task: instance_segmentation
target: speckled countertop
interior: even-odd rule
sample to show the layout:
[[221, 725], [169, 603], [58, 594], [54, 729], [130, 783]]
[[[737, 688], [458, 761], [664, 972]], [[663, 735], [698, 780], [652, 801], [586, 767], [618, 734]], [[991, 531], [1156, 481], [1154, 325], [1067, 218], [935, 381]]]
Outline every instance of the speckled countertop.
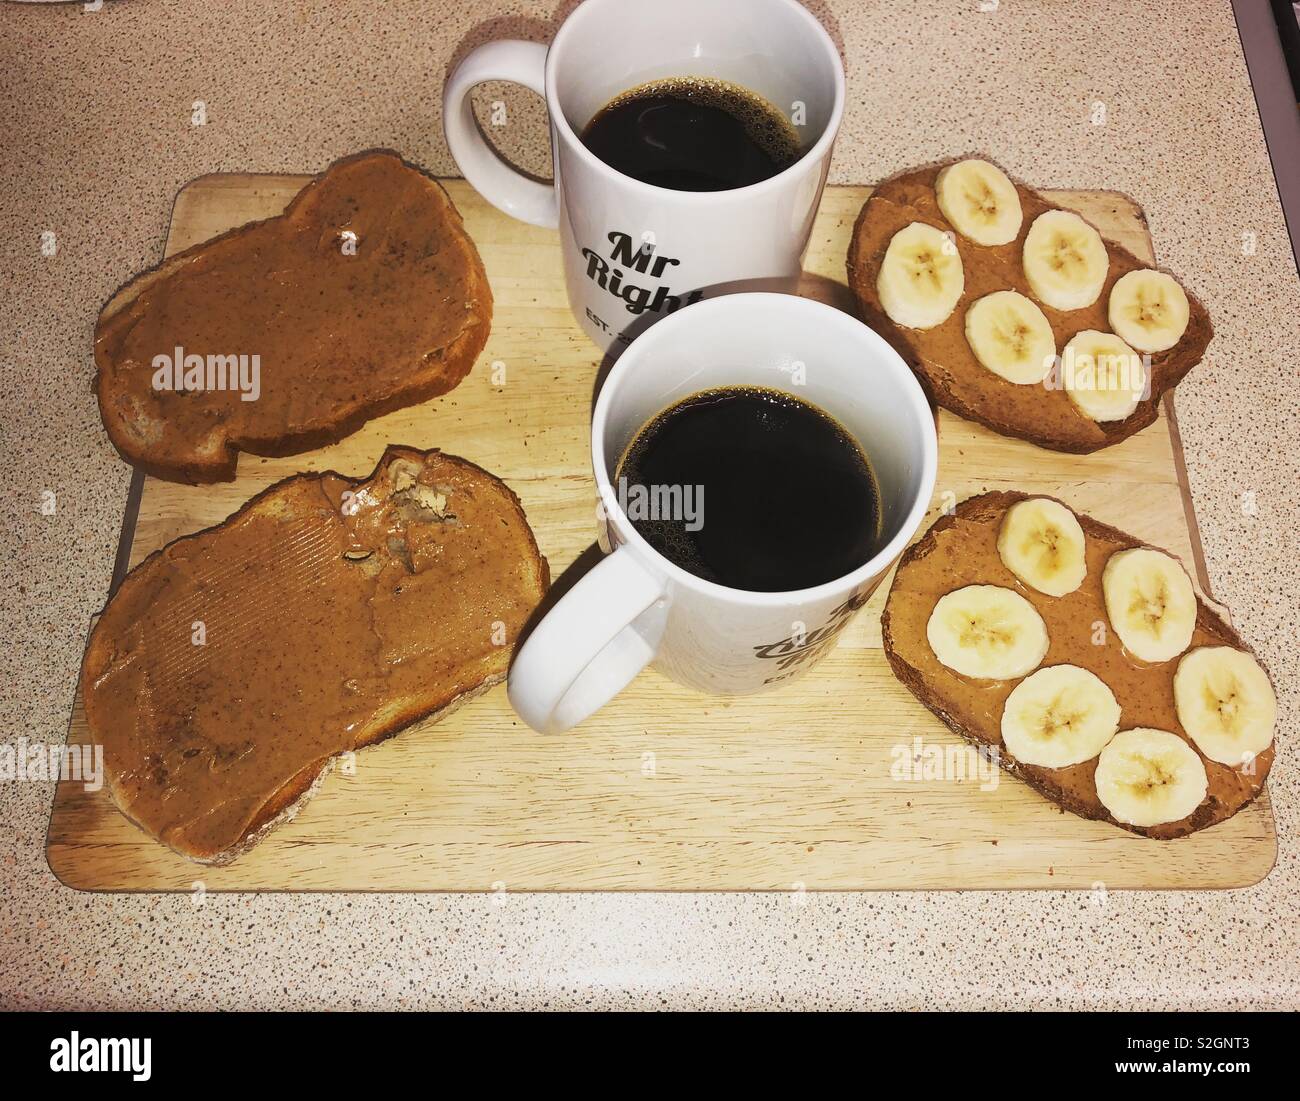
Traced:
[[[811, 5], [844, 48], [850, 104], [832, 168], [833, 182], [867, 182], [959, 151], [984, 150], [1021, 178], [1042, 185], [1122, 189], [1146, 208], [1160, 256], [1206, 300], [1219, 333], [1206, 362], [1178, 391], [1179, 420], [1213, 588], [1276, 674], [1281, 696], [1280, 753], [1269, 782], [1281, 840], [1278, 866], [1260, 886], [1232, 893], [1112, 893], [1101, 908], [1078, 892], [810, 895], [802, 908], [777, 895], [517, 895], [496, 906], [491, 896], [209, 895], [201, 909], [186, 896], [76, 894], [56, 882], [43, 856], [51, 785], [0, 784], [0, 1006], [76, 1008], [446, 1006], [1300, 1007], [1297, 721], [1300, 287], [1233, 18], [1226, 0], [1062, 3], [964, 0], [815, 0]], [[174, 195], [192, 177], [218, 171], [308, 172], [360, 147], [392, 146], [436, 173], [454, 172], [440, 133], [439, 98], [450, 60], [484, 39], [515, 36], [545, 40], [569, 4], [358, 0], [178, 2], [111, 0], [99, 10], [0, 3], [0, 251], [0, 452], [5, 473], [0, 563], [0, 713], [5, 740], [62, 741], [88, 622], [106, 595], [130, 473], [107, 443], [90, 390], [92, 328], [99, 304], [127, 276], [159, 259]], [[525, 166], [547, 171], [542, 112], [518, 99], [502, 145]], [[57, 492], [56, 516], [40, 514], [43, 490]], [[57, 256], [41, 257], [43, 231], [57, 234]], [[191, 126], [192, 103], [206, 102], [207, 125]], [[1106, 104], [1106, 123], [1093, 124], [1094, 102]]]

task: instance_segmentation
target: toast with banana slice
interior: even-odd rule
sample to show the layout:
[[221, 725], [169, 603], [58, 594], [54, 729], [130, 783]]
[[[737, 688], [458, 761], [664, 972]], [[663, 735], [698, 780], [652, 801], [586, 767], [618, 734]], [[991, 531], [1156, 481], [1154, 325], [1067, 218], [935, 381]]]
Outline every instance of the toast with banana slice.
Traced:
[[96, 743], [103, 744], [107, 787], [119, 810], [153, 837], [191, 861], [227, 864], [301, 809], [340, 757], [381, 741], [422, 718], [438, 719], [504, 679], [514, 642], [547, 588], [549, 573], [517, 498], [501, 481], [471, 463], [442, 453], [390, 446], [370, 477], [353, 479], [334, 474], [300, 474], [273, 485], [216, 527], [175, 540], [130, 572], [91, 631], [80, 682], [87, 723]]
[[1120, 442], [1155, 421], [1160, 400], [1202, 359], [1213, 333], [1207, 310], [1168, 273], [1151, 268], [1074, 213], [1055, 206], [986, 160], [965, 160], [913, 171], [882, 183], [866, 201], [855, 226], [847, 259], [848, 279], [864, 318], [907, 360], [936, 404], [1000, 433], [1058, 451], [1088, 453]]
[[1049, 498], [996, 491], [968, 499], [937, 521], [900, 559], [882, 618], [883, 647], [892, 670], [920, 702], [958, 735], [996, 755], [1001, 766], [1068, 811], [1159, 840], [1178, 838], [1235, 815], [1262, 791], [1274, 757], [1275, 692], [1265, 668], [1232, 627], [1197, 596], [1179, 560]]

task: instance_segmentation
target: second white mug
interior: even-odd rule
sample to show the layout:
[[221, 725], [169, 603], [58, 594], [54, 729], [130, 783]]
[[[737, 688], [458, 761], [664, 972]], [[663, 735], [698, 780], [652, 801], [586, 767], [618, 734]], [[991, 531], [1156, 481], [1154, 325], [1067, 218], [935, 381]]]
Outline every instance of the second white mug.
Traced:
[[[519, 41], [491, 42], [474, 50], [456, 69], [444, 90], [444, 127], [450, 150], [467, 180], [496, 207], [526, 222], [559, 229], [569, 301], [579, 324], [601, 350], [617, 354], [650, 324], [701, 298], [745, 289], [793, 290], [826, 179], [832, 147], [843, 115], [845, 79], [837, 47], [819, 22], [795, 0], [660, 0], [648, 5], [619, 0], [587, 0], [566, 19], [550, 47]], [[670, 77], [713, 77], [755, 91], [792, 119], [804, 154], [782, 172], [753, 185], [715, 192], [677, 191], [644, 183], [607, 166], [584, 145], [579, 135], [599, 109], [627, 89]], [[555, 183], [532, 180], [506, 165], [485, 142], [470, 107], [472, 87], [490, 80], [513, 81], [544, 97], [549, 112]]]
[[[612, 368], [597, 399], [592, 428], [592, 461], [603, 515], [602, 548], [610, 553], [556, 603], [521, 646], [509, 675], [509, 700], [523, 719], [540, 732], [559, 732], [577, 724], [617, 694], [649, 662], [680, 683], [714, 694], [743, 694], [765, 689], [805, 672], [824, 656], [854, 612], [864, 604], [918, 528], [929, 506], [937, 471], [937, 438], [932, 410], [912, 372], [885, 340], [850, 315], [815, 301], [783, 294], [741, 293], [693, 305], [642, 335]], [[754, 386], [786, 391], [829, 413], [851, 434], [870, 461], [879, 494], [881, 529], [875, 553], [850, 573], [815, 587], [789, 592], [753, 592], [726, 587], [698, 577], [658, 553], [635, 528], [621, 506], [612, 480], [622, 453], [647, 421], [679, 400], [701, 391], [730, 386]]]

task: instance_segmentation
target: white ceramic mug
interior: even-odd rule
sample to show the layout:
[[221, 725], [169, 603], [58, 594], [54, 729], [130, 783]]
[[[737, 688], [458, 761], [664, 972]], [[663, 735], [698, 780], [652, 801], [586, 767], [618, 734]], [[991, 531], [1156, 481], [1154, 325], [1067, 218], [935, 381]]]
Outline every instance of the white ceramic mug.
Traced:
[[[793, 290], [824, 185], [844, 103], [844, 73], [836, 46], [817, 20], [794, 0], [659, 0], [640, 4], [622, 0], [586, 0], [564, 22], [550, 47], [519, 41], [496, 41], [477, 48], [453, 72], [444, 93], [444, 127], [449, 148], [465, 178], [491, 203], [519, 220], [560, 230], [568, 297], [577, 320], [600, 349], [617, 353], [651, 323], [702, 297], [744, 289]], [[708, 193], [669, 190], [638, 181], [607, 166], [585, 147], [578, 135], [597, 112], [620, 93], [658, 78], [708, 75], [754, 90], [791, 117], [802, 139], [803, 157], [779, 174], [747, 187]], [[485, 142], [472, 112], [470, 91], [489, 79], [519, 83], [546, 98], [552, 138], [554, 185], [532, 180], [505, 164]]]
[[[690, 306], [641, 335], [612, 368], [596, 401], [592, 430], [592, 456], [602, 515], [601, 546], [609, 553], [549, 610], [520, 648], [509, 675], [509, 697], [518, 714], [539, 732], [558, 732], [579, 723], [614, 696], [649, 662], [677, 681], [710, 693], [739, 694], [758, 691], [803, 673], [824, 656], [853, 613], [864, 604], [924, 519], [937, 475], [937, 441], [933, 413], [911, 370], [883, 338], [848, 314], [812, 300], [781, 294], [743, 292]], [[882, 518], [879, 551], [849, 574], [813, 588], [777, 593], [736, 590], [699, 578], [663, 557], [639, 534], [621, 508], [612, 481], [617, 462], [640, 428], [663, 409], [696, 392], [730, 385], [761, 386], [790, 392], [829, 413], [852, 434], [869, 458], [877, 480]]]

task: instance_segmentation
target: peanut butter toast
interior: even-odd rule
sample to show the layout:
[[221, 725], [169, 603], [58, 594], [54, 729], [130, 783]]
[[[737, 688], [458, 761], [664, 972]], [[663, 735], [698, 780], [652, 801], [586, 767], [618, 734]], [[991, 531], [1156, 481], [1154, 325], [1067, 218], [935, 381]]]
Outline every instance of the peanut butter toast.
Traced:
[[493, 301], [481, 259], [443, 187], [392, 152], [376, 151], [341, 159], [303, 189], [280, 216], [246, 225], [171, 257], [125, 285], [101, 310], [94, 339], [97, 397], [108, 436], [124, 459], [156, 477], [194, 484], [234, 479], [239, 450], [272, 457], [295, 454], [336, 442], [376, 416], [449, 392], [466, 376], [487, 340]]
[[868, 198], [855, 225], [847, 260], [848, 280], [865, 321], [883, 335], [908, 362], [935, 403], [1002, 434], [1063, 452], [1086, 453], [1116, 444], [1156, 421], [1160, 400], [1201, 360], [1214, 333], [1206, 309], [1167, 273], [1150, 268], [1120, 244], [1103, 238], [1085, 219], [1054, 205], [986, 160], [967, 160], [912, 171], [882, 183]]
[[218, 526], [177, 540], [149, 556], [127, 576], [91, 632], [80, 683], [90, 732], [104, 746], [106, 783], [118, 808], [152, 836], [192, 861], [227, 864], [301, 809], [340, 755], [381, 741], [420, 719], [440, 717], [504, 679], [516, 638], [548, 586], [549, 573], [516, 496], [498, 479], [470, 463], [438, 452], [390, 447], [370, 477], [352, 480], [334, 473], [297, 475], [271, 486]]
[[917, 699], [958, 735], [995, 753], [1002, 767], [1066, 810], [1159, 840], [1178, 838], [1236, 815], [1262, 791], [1274, 757], [1275, 694], [1265, 669], [1233, 628], [1194, 593], [1178, 559], [1048, 498], [996, 491], [968, 499], [937, 521], [901, 558], [882, 618], [883, 647], [892, 670]]

